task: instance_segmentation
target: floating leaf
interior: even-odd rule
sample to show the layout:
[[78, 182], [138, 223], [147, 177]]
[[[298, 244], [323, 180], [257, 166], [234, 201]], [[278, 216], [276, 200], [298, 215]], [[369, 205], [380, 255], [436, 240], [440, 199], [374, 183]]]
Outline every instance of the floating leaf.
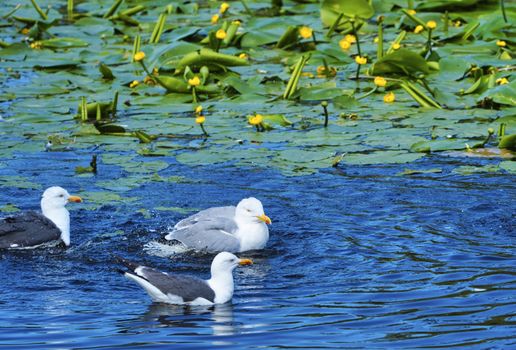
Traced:
[[349, 154], [343, 157], [342, 162], [348, 164], [362, 165], [383, 164], [389, 164], [408, 163], [417, 160], [425, 155], [421, 153], [411, 153], [400, 151], [377, 151], [372, 153], [364, 154]]
[[[328, 27], [332, 26], [341, 13], [348, 17], [357, 17], [365, 19], [371, 18], [374, 14], [374, 10], [369, 1], [365, 0], [323, 0], [320, 11], [322, 23]], [[338, 29], [342, 29], [342, 27], [338, 27]]]
[[512, 134], [510, 135], [506, 135], [502, 137], [498, 145], [499, 148], [506, 149], [513, 151], [516, 151], [516, 134]]
[[422, 174], [441, 173], [442, 173], [442, 169], [440, 168], [432, 168], [430, 169], [419, 169], [421, 170], [413, 169], [405, 169], [404, 171], [397, 174], [395, 175], [400, 176], [409, 175]]
[[516, 173], [516, 161], [504, 161], [499, 163], [499, 168], [511, 173]]
[[370, 69], [370, 75], [399, 74], [410, 76], [414, 75], [417, 73], [429, 73], [429, 68], [427, 63], [422, 56], [407, 49], [402, 48], [391, 53], [387, 54], [373, 64]]
[[512, 106], [516, 106], [516, 80], [514, 80], [508, 84], [500, 85], [486, 91], [477, 99], [480, 101], [487, 97], [491, 99], [496, 103], [508, 105]]
[[86, 47], [90, 45], [86, 42], [77, 38], [53, 38], [45, 40], [38, 41], [41, 47], [53, 49], [62, 49], [73, 48]]

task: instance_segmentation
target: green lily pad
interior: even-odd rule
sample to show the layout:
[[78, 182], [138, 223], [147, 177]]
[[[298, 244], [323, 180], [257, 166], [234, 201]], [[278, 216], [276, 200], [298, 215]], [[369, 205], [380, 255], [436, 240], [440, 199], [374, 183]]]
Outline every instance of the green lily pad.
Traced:
[[409, 76], [419, 73], [429, 74], [429, 68], [427, 63], [421, 55], [407, 49], [402, 48], [384, 56], [372, 65], [370, 69], [370, 74], [373, 75], [396, 74], [401, 74]]
[[514, 161], [504, 161], [499, 163], [499, 168], [511, 173], [516, 173], [516, 162]]
[[365, 154], [349, 154], [345, 156], [342, 160], [343, 163], [355, 165], [362, 165], [385, 164], [396, 164], [409, 163], [414, 161], [424, 156], [424, 154], [420, 153], [411, 153], [400, 151], [378, 151]]

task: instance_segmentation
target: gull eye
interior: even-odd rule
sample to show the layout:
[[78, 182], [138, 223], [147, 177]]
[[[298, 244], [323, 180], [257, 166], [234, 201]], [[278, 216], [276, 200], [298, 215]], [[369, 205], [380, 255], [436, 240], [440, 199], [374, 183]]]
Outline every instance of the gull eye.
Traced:
[[64, 197], [64, 194], [60, 194], [59, 197]]

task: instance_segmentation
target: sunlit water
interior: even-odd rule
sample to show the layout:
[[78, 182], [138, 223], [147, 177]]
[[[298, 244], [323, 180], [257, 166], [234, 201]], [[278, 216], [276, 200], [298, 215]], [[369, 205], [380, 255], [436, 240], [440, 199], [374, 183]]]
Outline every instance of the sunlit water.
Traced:
[[[78, 205], [70, 205], [73, 225], [71, 249], [1, 252], [2, 290], [0, 297], [0, 345], [9, 348], [149, 348], [164, 347], [197, 348], [213, 346], [224, 348], [300, 347], [313, 348], [387, 348], [450, 347], [506, 349], [516, 346], [515, 196], [514, 176], [501, 173], [462, 176], [452, 172], [453, 158], [432, 157], [411, 165], [418, 168], [442, 167], [443, 173], [406, 176], [396, 176], [405, 166], [342, 168], [303, 177], [285, 177], [272, 171], [221, 166], [188, 168], [166, 157], [171, 166], [159, 174], [163, 176], [182, 175], [198, 181], [194, 183], [149, 183], [124, 195], [139, 197], [139, 201], [87, 210]], [[153, 304], [142, 290], [117, 272], [114, 256], [118, 255], [159, 268], [207, 277], [212, 256], [187, 252], [163, 252], [158, 249], [168, 226], [188, 214], [171, 211], [155, 211], [156, 206], [196, 209], [237, 203], [239, 199], [251, 195], [260, 198], [273, 222], [268, 249], [240, 255], [253, 258], [256, 264], [235, 270], [236, 291], [232, 303], [213, 307], [188, 307]], [[78, 154], [51, 152], [12, 160], [2, 173], [23, 175], [42, 185], [60, 184], [72, 193], [95, 191], [95, 181], [128, 175], [101, 163], [97, 177], [78, 178], [63, 175], [72, 172]], [[15, 203], [27, 210], [38, 208], [40, 190], [1, 188], [0, 203]], [[489, 161], [468, 160], [463, 164], [483, 164]], [[145, 217], [140, 209], [149, 210], [151, 217]]]

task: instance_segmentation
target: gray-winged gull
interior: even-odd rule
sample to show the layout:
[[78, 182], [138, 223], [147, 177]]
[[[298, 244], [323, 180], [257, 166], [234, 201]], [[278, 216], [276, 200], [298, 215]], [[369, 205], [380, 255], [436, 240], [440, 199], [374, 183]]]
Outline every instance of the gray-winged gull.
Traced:
[[71, 195], [64, 189], [56, 185], [45, 190], [42, 196], [41, 203], [41, 209], [42, 213], [31, 211], [24, 212], [18, 215], [6, 217], [0, 220], [0, 249], [11, 248], [19, 248], [34, 247], [49, 242], [61, 240], [67, 247], [70, 243], [70, 220], [69, 213], [65, 206], [68, 202], [82, 202], [80, 197]]
[[251, 250], [264, 248], [269, 238], [269, 232], [266, 224], [271, 224], [271, 219], [265, 215], [262, 204], [258, 199], [252, 197], [241, 200], [236, 207], [232, 206], [216, 207], [203, 210], [189, 217], [178, 222], [170, 233], [164, 239], [171, 240], [176, 240], [191, 248], [198, 250], [213, 252], [227, 251], [234, 252], [241, 252]]
[[174, 304], [205, 305], [218, 304], [222, 304], [230, 301], [233, 295], [234, 287], [233, 276], [232, 271], [239, 265], [249, 265], [253, 262], [249, 259], [241, 259], [229, 252], [220, 252], [213, 260], [211, 267], [211, 279], [205, 280], [191, 276], [180, 275], [162, 272], [149, 267], [144, 266], [133, 263], [124, 259], [120, 259], [123, 264], [127, 267], [129, 271], [120, 271], [128, 278], [134, 281], [144, 288], [153, 301]]

